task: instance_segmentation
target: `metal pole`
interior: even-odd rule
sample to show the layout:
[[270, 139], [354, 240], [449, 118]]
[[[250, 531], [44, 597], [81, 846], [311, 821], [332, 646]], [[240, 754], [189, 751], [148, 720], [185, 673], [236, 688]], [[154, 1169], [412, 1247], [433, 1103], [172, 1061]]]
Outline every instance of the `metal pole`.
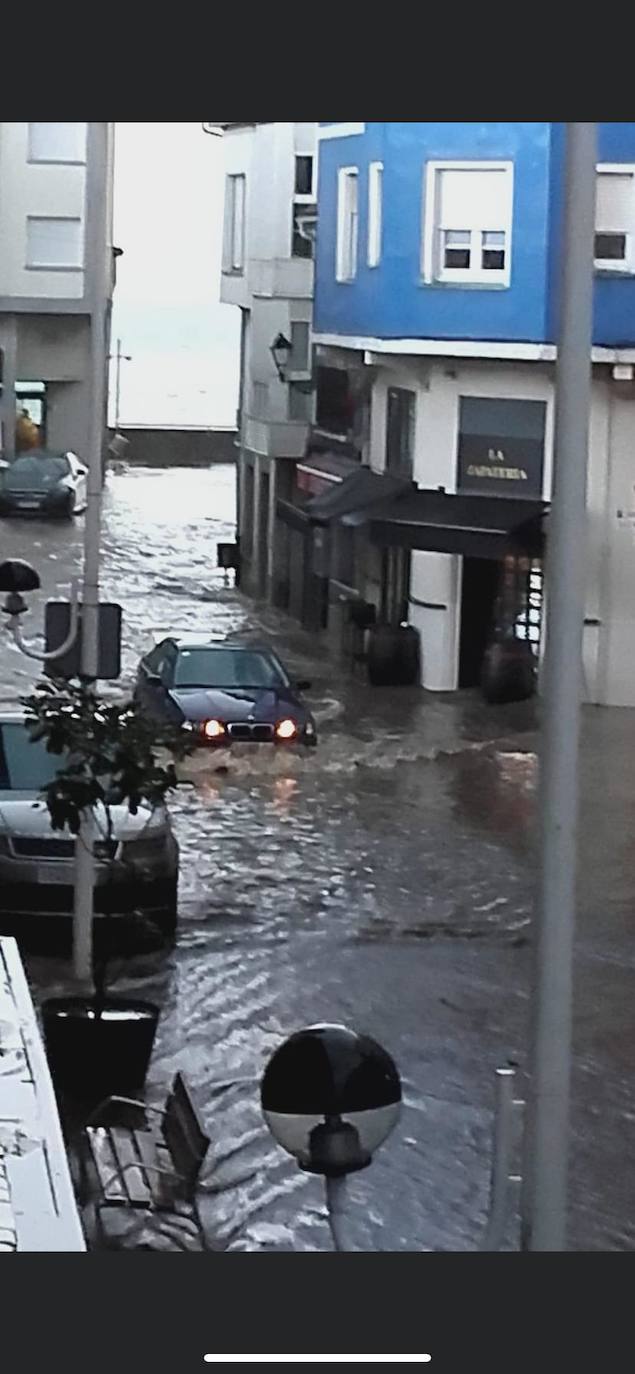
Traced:
[[[99, 615], [99, 573], [101, 529], [102, 469], [106, 358], [106, 285], [105, 244], [107, 155], [104, 143], [107, 132], [106, 124], [93, 124], [91, 130], [90, 145], [93, 161], [88, 173], [94, 177], [94, 243], [92, 249], [93, 295], [91, 316], [90, 429], [85, 527], [81, 635], [81, 674], [94, 687], [98, 669]], [[92, 982], [92, 959], [95, 869], [94, 844], [96, 825], [92, 810], [83, 814], [76, 846], [73, 937], [73, 958], [75, 975], [81, 982]], [[102, 243], [104, 262], [100, 262]]]
[[119, 427], [120, 405], [120, 386], [121, 364], [121, 340], [117, 338], [116, 349], [116, 375], [115, 398], [115, 428], [117, 431]]
[[505, 1238], [505, 1229], [509, 1220], [509, 1204], [514, 1132], [514, 1102], [515, 1070], [511, 1068], [497, 1068], [496, 1073], [496, 1094], [490, 1203], [489, 1215], [482, 1250], [495, 1253], [500, 1250]]
[[346, 1176], [331, 1177], [325, 1176], [325, 1190], [328, 1220], [334, 1247], [337, 1252], [346, 1251], [351, 1248], [346, 1244], [343, 1224], [345, 1204], [347, 1193], [347, 1181]]
[[596, 166], [596, 124], [579, 122], [566, 124], [564, 220], [562, 243], [561, 311], [556, 378], [555, 446], [553, 488], [548, 535], [546, 642], [544, 669], [544, 718], [540, 758], [541, 818], [541, 878], [534, 937], [535, 955], [532, 1039], [524, 1177], [522, 1248], [533, 1251], [558, 1251], [566, 1248], [566, 1222], [571, 1045], [572, 969], [574, 939], [579, 736], [585, 579], [586, 483], [591, 377], [594, 217]]

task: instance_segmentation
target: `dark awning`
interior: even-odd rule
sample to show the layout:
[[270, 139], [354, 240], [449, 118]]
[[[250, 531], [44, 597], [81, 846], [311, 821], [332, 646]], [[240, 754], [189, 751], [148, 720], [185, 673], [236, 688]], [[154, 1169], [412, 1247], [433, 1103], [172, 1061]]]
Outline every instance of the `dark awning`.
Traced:
[[394, 476], [374, 473], [369, 467], [361, 467], [331, 490], [313, 498], [307, 505], [305, 509], [312, 520], [324, 523], [347, 516], [347, 523], [356, 523], [355, 517], [359, 514], [360, 520], [369, 518], [368, 508], [382, 501], [393, 501], [396, 496], [407, 491], [414, 490], [412, 484]]
[[510, 498], [448, 494], [437, 490], [415, 489], [408, 494], [374, 509], [370, 518], [371, 539], [376, 544], [494, 559], [502, 557], [507, 551], [518, 551], [537, 558], [542, 554], [544, 541], [543, 518], [548, 508], [544, 502]]

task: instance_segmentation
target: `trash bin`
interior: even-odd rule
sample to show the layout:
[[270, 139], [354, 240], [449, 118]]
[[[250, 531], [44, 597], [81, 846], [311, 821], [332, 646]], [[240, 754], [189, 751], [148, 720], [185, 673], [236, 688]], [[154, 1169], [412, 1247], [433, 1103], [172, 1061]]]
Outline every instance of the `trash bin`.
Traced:
[[536, 659], [530, 643], [513, 637], [497, 640], [489, 646], [485, 653], [481, 678], [481, 688], [485, 700], [492, 704], [503, 704], [527, 699], [536, 693], [537, 677]]
[[371, 684], [385, 686], [393, 685], [406, 686], [418, 684], [420, 672], [420, 643], [418, 631], [407, 625], [398, 626], [379, 625], [370, 627], [368, 634], [367, 659], [368, 676]]
[[159, 1007], [143, 1000], [107, 997], [97, 1006], [93, 999], [74, 996], [48, 999], [42, 1005], [42, 1023], [49, 1067], [56, 1088], [81, 1098], [100, 1100], [112, 1094], [135, 1097], [144, 1084], [152, 1052], [159, 1016]]

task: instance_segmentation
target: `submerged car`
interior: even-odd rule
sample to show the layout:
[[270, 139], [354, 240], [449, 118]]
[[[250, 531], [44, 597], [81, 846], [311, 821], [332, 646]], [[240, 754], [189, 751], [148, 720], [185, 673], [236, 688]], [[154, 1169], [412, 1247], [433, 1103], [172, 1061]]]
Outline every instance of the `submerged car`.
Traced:
[[210, 640], [171, 636], [162, 640], [140, 661], [134, 697], [141, 708], [155, 718], [176, 720], [179, 714], [186, 727], [194, 730], [200, 744], [224, 747], [237, 743], [268, 743], [281, 746], [314, 746], [318, 743], [315, 720], [300, 694], [312, 685], [304, 680], [293, 683], [277, 656], [270, 649], [217, 642]]
[[46, 450], [31, 450], [17, 455], [11, 462], [3, 463], [0, 472], [0, 515], [19, 514], [69, 518], [86, 509], [87, 493], [87, 469], [73, 452], [54, 452]]
[[[68, 831], [53, 831], [45, 802], [41, 798], [42, 789], [55, 777], [61, 766], [61, 758], [48, 752], [43, 741], [32, 741], [26, 718], [18, 713], [0, 712], [0, 930], [7, 927], [8, 917], [71, 914], [73, 909], [75, 839]], [[142, 914], [167, 936], [174, 932], [177, 920], [178, 848], [165, 807], [152, 811], [143, 805], [134, 816], [125, 805], [111, 805], [112, 835], [109, 839], [105, 812], [96, 811], [98, 827], [102, 834], [95, 846], [96, 860], [95, 916]]]

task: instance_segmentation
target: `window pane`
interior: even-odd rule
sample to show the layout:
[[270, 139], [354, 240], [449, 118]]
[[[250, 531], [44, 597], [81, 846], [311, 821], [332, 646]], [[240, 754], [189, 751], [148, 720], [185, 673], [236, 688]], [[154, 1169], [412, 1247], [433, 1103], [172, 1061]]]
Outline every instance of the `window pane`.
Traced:
[[308, 259], [313, 258], [313, 241], [305, 224], [304, 219], [306, 209], [302, 204], [293, 206], [292, 256]]
[[447, 246], [469, 246], [471, 236], [469, 231], [456, 231], [450, 230], [444, 232], [444, 240]]
[[382, 201], [383, 197], [383, 167], [381, 163], [370, 163], [369, 168], [368, 199], [368, 265], [372, 267], [378, 266], [381, 258], [382, 227], [383, 209]]
[[632, 217], [633, 177], [631, 173], [611, 172], [600, 172], [597, 177], [596, 229], [600, 232], [619, 232], [628, 227]]
[[34, 161], [57, 162], [86, 162], [86, 123], [60, 122], [37, 122], [29, 124], [29, 160]]
[[292, 347], [289, 362], [290, 371], [307, 371], [309, 364], [309, 324], [305, 322], [292, 322], [291, 327], [291, 341]]
[[275, 662], [268, 655], [244, 650], [207, 649], [181, 650], [178, 656], [175, 675], [175, 687], [198, 686], [213, 686], [221, 688], [273, 687], [281, 685], [284, 680]]
[[504, 231], [485, 231], [483, 234], [483, 246], [489, 248], [500, 247], [504, 248], [505, 244], [505, 235]]
[[596, 233], [595, 238], [595, 244], [594, 255], [596, 260], [609, 260], [624, 261], [626, 257], [626, 235], [615, 233]]
[[414, 442], [415, 401], [414, 392], [401, 388], [389, 388], [387, 398], [386, 457], [386, 471], [397, 471], [401, 474], [408, 475], [412, 473]]
[[504, 270], [505, 264], [505, 233], [501, 231], [485, 231], [482, 236], [481, 265], [484, 270]]
[[79, 218], [51, 218], [28, 216], [27, 221], [27, 252], [26, 261], [28, 267], [52, 267], [73, 268], [82, 267], [82, 226]]
[[244, 223], [245, 201], [245, 178], [243, 174], [231, 177], [232, 193], [232, 248], [231, 265], [234, 270], [242, 270], [244, 263]]
[[68, 764], [64, 755], [54, 755], [48, 752], [44, 741], [32, 741], [27, 727], [18, 723], [6, 723], [0, 727], [0, 790], [12, 790], [39, 791], [55, 778], [58, 772]]
[[348, 281], [355, 277], [357, 265], [358, 192], [358, 177], [357, 170], [341, 169], [339, 174], [338, 193], [338, 231], [337, 276], [339, 280]]
[[313, 156], [300, 155], [295, 157], [295, 193], [299, 195], [312, 195], [313, 168]]

